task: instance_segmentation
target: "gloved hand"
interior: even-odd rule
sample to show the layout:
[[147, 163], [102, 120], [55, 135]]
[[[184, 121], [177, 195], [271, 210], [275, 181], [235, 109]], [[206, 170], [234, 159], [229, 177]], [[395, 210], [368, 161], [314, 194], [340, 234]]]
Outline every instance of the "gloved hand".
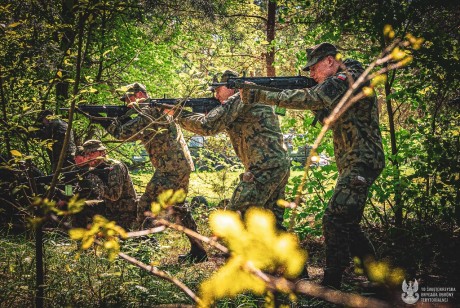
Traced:
[[256, 101], [256, 96], [259, 90], [251, 89], [244, 88], [239, 90], [240, 94], [241, 100], [243, 103], [244, 104], [254, 104], [257, 100]]

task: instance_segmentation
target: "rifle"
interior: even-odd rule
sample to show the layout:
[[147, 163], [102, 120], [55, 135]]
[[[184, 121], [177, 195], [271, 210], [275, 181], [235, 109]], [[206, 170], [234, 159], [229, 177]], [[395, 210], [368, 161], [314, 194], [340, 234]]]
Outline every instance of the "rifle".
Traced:
[[[314, 79], [303, 76], [289, 76], [287, 77], [230, 77], [226, 82], [220, 83], [212, 83], [211, 86], [216, 87], [221, 86], [225, 86], [231, 89], [256, 89], [276, 92], [280, 92], [286, 89], [298, 89], [309, 88], [317, 84]], [[275, 114], [284, 116], [286, 112], [286, 109], [281, 107], [275, 106]], [[244, 82], [250, 82], [254, 84], [248, 84]]]
[[[103, 180], [107, 178], [109, 171], [110, 173], [110, 168], [95, 168], [91, 169], [84, 167], [76, 170], [65, 172], [60, 173], [61, 177], [60, 182], [67, 184], [75, 182], [81, 179], [81, 177], [89, 173], [94, 174], [98, 176]], [[45, 184], [51, 182], [52, 178], [53, 178], [54, 174], [44, 176], [34, 177], [35, 182], [38, 184]]]
[[[177, 108], [177, 106], [187, 107], [191, 107], [193, 112], [206, 114], [214, 108], [221, 105], [217, 99], [212, 97], [213, 98], [190, 98], [186, 99], [166, 98], [159, 99], [153, 98], [148, 98], [144, 101], [138, 104], [141, 107], [156, 107], [166, 109], [170, 109]], [[76, 111], [91, 119], [101, 122], [101, 120], [107, 120], [107, 118], [118, 118], [126, 114], [131, 108], [125, 105], [91, 105], [81, 104], [76, 107]], [[69, 110], [66, 108], [61, 108], [61, 110]]]
[[[231, 89], [241, 89], [250, 86], [250, 88], [257, 89], [272, 91], [281, 91], [285, 89], [296, 89], [309, 88], [317, 84], [314, 79], [303, 76], [290, 76], [286, 77], [230, 77], [226, 82], [218, 83], [212, 83], [211, 86], [216, 87], [221, 86], [225, 86]], [[245, 85], [245, 82], [251, 82], [256, 85]]]
[[[286, 89], [296, 89], [311, 88], [317, 84], [314, 79], [303, 76], [290, 76], [286, 77], [229, 77], [227, 81], [222, 83], [213, 83], [210, 85], [214, 87], [223, 86], [232, 89], [256, 89], [275, 92], [281, 92]], [[323, 121], [329, 114], [329, 110], [323, 109], [318, 111], [314, 112], [315, 117], [311, 125], [315, 126], [318, 120]], [[286, 111], [285, 108], [275, 106], [275, 113], [284, 116]], [[253, 84], [246, 84], [245, 81], [255, 83]]]

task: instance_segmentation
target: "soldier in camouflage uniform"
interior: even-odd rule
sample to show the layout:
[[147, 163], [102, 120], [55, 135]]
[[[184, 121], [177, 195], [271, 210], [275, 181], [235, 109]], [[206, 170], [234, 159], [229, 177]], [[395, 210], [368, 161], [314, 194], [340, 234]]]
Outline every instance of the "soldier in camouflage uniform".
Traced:
[[[163, 192], [170, 189], [176, 190], [183, 189], [187, 194], [190, 174], [194, 169], [193, 161], [179, 126], [173, 121], [172, 117], [158, 108], [152, 107], [143, 107], [136, 117], [126, 122], [123, 118], [115, 120], [106, 130], [117, 139], [132, 141], [140, 140], [145, 147], [155, 171], [153, 176], [147, 185], [146, 189], [139, 202], [139, 218], [143, 217], [143, 213], [150, 210], [150, 205]], [[173, 215], [176, 222], [196, 232], [197, 226], [189, 210], [183, 203], [173, 206]], [[194, 262], [199, 262], [207, 260], [207, 255], [200, 241], [188, 235], [191, 246], [190, 253], [178, 256], [180, 261], [187, 260]], [[149, 98], [145, 86], [139, 83], [135, 83], [127, 86], [127, 92], [121, 99], [127, 103], [131, 103]]]
[[[204, 135], [214, 135], [221, 132], [226, 132], [229, 136], [235, 151], [245, 167], [245, 172], [240, 175], [240, 181], [236, 188], [230, 201], [230, 209], [240, 211], [243, 215], [248, 208], [254, 205], [269, 209], [275, 213], [278, 228], [282, 228], [284, 209], [276, 205], [277, 199], [284, 199], [285, 187], [289, 178], [290, 166], [278, 120], [271, 107], [260, 105], [245, 105], [241, 103], [240, 94], [224, 86], [220, 86], [215, 89], [216, 98], [223, 104], [205, 115], [182, 110], [177, 120], [182, 127], [197, 134]], [[237, 73], [227, 69], [221, 76], [221, 82], [226, 82], [229, 77], [237, 77]]]
[[85, 153], [85, 162], [92, 168], [105, 168], [109, 169], [108, 173], [103, 176], [90, 173], [86, 174], [86, 179], [91, 182], [92, 194], [97, 195], [100, 199], [104, 200], [104, 204], [92, 209], [92, 214], [101, 214], [110, 220], [114, 220], [119, 225], [126, 229], [132, 228], [133, 224], [136, 220], [137, 214], [137, 198], [135, 190], [126, 165], [123, 163], [114, 159], [106, 158], [106, 149], [100, 140], [88, 140], [82, 145]]
[[[363, 98], [350, 107], [332, 126], [335, 157], [338, 169], [339, 175], [333, 196], [329, 202], [323, 218], [323, 229], [326, 245], [326, 268], [322, 284], [339, 289], [344, 269], [348, 266], [350, 255], [359, 257], [363, 261], [373, 260], [374, 252], [372, 246], [360, 228], [360, 224], [369, 189], [384, 167], [384, 156], [379, 125], [378, 104], [375, 96]], [[318, 84], [312, 88], [297, 90], [285, 90], [281, 92], [270, 92], [258, 90], [242, 90], [241, 94], [245, 103], [263, 103], [287, 108], [312, 110], [315, 114], [324, 111], [332, 111], [349, 87], [347, 77], [336, 58], [337, 50], [333, 44], [323, 43], [307, 50], [307, 64], [304, 68]], [[360, 63], [347, 58], [343, 63], [355, 81], [364, 70]]]
[[[55, 172], [59, 158], [60, 153], [63, 146], [65, 135], [68, 125], [64, 120], [53, 118], [53, 113], [49, 110], [44, 110], [39, 115], [37, 119], [41, 127], [38, 131], [34, 132], [32, 136], [43, 140], [51, 139], [53, 143], [51, 149], [46, 148], [49, 156], [52, 167], [52, 172]], [[71, 129], [71, 134], [67, 149], [66, 150], [66, 155], [62, 167], [72, 166], [74, 163], [74, 158], [76, 147], [74, 140], [73, 132]]]

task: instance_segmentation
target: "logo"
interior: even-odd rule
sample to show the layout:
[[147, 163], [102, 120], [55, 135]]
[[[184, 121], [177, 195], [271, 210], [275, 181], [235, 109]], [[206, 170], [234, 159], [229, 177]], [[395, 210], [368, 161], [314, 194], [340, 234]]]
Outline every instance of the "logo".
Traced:
[[418, 283], [416, 279], [413, 281], [415, 282], [409, 281], [409, 284], [406, 283], [406, 280], [403, 281], [402, 286], [403, 293], [401, 297], [404, 302], [408, 304], [415, 304], [419, 299], [419, 294], [417, 293], [418, 289]]

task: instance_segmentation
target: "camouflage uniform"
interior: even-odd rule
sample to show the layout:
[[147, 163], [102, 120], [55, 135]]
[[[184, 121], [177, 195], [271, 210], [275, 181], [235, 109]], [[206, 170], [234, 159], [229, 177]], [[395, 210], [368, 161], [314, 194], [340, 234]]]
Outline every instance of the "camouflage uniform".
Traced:
[[[97, 189], [100, 191], [100, 195], [105, 202], [106, 212], [107, 218], [111, 220], [116, 220], [118, 224], [125, 228], [130, 228], [135, 221], [137, 213], [137, 197], [127, 166], [121, 162], [111, 159], [107, 159], [97, 167], [100, 168], [109, 168], [110, 170], [106, 178], [99, 177], [93, 174], [88, 175], [89, 178], [96, 178], [92, 181], [97, 185]], [[98, 184], [97, 177], [101, 180]]]
[[[326, 209], [323, 219], [323, 229], [326, 245], [326, 265], [325, 276], [326, 284], [339, 287], [343, 270], [349, 265], [350, 254], [363, 258], [374, 253], [371, 245], [359, 226], [361, 220], [369, 189], [384, 167], [384, 155], [379, 124], [378, 106], [376, 96], [362, 98], [350, 107], [332, 126], [335, 157], [339, 173], [334, 193]], [[348, 88], [348, 82], [343, 71], [339, 70], [335, 75], [331, 76], [321, 83], [309, 89], [293, 90], [285, 90], [281, 92], [272, 92], [253, 90], [254, 102], [265, 102], [266, 104], [295, 109], [306, 109], [318, 112], [325, 110], [330, 111], [336, 106]], [[343, 63], [355, 81], [364, 70], [359, 62], [346, 59]], [[243, 96], [249, 98], [248, 90], [244, 90]]]
[[229, 136], [235, 151], [245, 167], [245, 173], [240, 175], [240, 181], [233, 194], [230, 204], [231, 210], [239, 210], [244, 214], [249, 206], [256, 205], [272, 210], [277, 218], [277, 227], [282, 228], [284, 210], [276, 205], [277, 199], [284, 199], [285, 187], [288, 180], [290, 163], [287, 156], [287, 152], [283, 144], [283, 137], [281, 133], [278, 119], [271, 107], [260, 105], [243, 105], [238, 94], [234, 94], [224, 104], [214, 109], [207, 115], [194, 113], [183, 110], [178, 119], [179, 124], [186, 129], [200, 135], [213, 135], [225, 131]]
[[[126, 140], [127, 139], [134, 141], [139, 140], [143, 143], [150, 158], [152, 164], [155, 168], [155, 173], [147, 185], [145, 193], [141, 197], [139, 203], [140, 214], [142, 215], [144, 211], [150, 210], [150, 204], [157, 199], [158, 195], [165, 190], [172, 189], [176, 190], [182, 189], [187, 193], [190, 174], [194, 169], [192, 160], [181, 131], [177, 124], [174, 123], [169, 115], [165, 115], [158, 108], [144, 107], [137, 117], [123, 124], [117, 120], [107, 128], [108, 132], [118, 139]], [[192, 229], [196, 229], [196, 225], [194, 222], [184, 226]], [[176, 210], [186, 212], [182, 206]]]
[[[149, 156], [155, 171], [153, 176], [147, 185], [146, 189], [139, 202], [139, 209], [138, 218], [141, 220], [145, 211], [150, 211], [150, 205], [163, 192], [170, 189], [177, 190], [182, 189], [187, 193], [188, 189], [190, 174], [194, 169], [193, 161], [179, 126], [173, 120], [171, 116], [163, 113], [160, 109], [150, 107], [146, 107], [141, 109], [138, 116], [124, 123], [119, 119], [113, 122], [107, 129], [108, 132], [118, 139], [131, 141], [140, 140], [144, 145]], [[184, 203], [173, 206], [173, 213], [175, 222], [195, 231], [197, 230], [197, 226], [189, 210]], [[191, 243], [191, 253], [201, 260], [207, 257], [203, 249], [201, 243], [194, 238], [188, 236]]]
[[85, 181], [89, 182], [91, 186], [90, 196], [105, 202], [94, 207], [90, 206], [79, 216], [91, 217], [97, 214], [104, 215], [107, 219], [116, 221], [116, 223], [126, 229], [131, 229], [137, 217], [137, 198], [135, 190], [126, 165], [119, 161], [111, 159], [106, 159], [96, 168], [106, 168], [110, 171], [105, 175], [96, 175], [89, 172], [85, 177]]
[[[49, 123], [45, 125], [38, 131], [33, 135], [42, 140], [51, 139], [53, 142], [51, 150], [47, 148], [47, 152], [49, 156], [52, 167], [53, 172], [55, 171], [59, 158], [60, 153], [63, 146], [66, 131], [68, 126], [67, 122], [60, 119], [52, 119]], [[70, 166], [74, 164], [74, 157], [76, 149], [74, 139], [73, 132], [72, 130], [64, 162], [63, 163], [63, 167]]]

